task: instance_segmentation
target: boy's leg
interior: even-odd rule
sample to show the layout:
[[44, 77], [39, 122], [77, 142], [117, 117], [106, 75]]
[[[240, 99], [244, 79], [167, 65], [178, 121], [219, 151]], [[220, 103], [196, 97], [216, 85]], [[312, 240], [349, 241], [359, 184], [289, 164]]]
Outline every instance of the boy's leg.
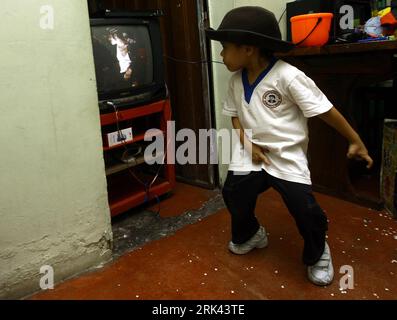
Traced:
[[273, 177], [269, 176], [269, 180], [272, 187], [276, 189], [281, 195], [289, 211], [294, 218], [300, 233], [304, 240], [303, 261], [306, 265], [311, 266], [317, 263], [320, 259], [324, 252], [325, 247], [326, 233], [328, 229], [328, 222], [325, 214], [316, 201], [313, 195], [311, 186], [303, 184], [286, 181]]
[[225, 203], [231, 215], [232, 229], [232, 242], [235, 244], [243, 244], [255, 235], [258, 231], [260, 227], [259, 223], [255, 215], [255, 208], [258, 195], [269, 188], [266, 175], [264, 171], [240, 173], [229, 171], [222, 192]]

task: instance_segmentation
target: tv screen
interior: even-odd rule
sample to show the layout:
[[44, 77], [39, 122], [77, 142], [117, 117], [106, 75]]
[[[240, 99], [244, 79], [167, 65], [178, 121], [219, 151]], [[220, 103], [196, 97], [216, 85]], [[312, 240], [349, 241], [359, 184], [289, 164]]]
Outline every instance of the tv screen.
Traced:
[[149, 31], [146, 26], [134, 25], [125, 26], [121, 25], [115, 25], [111, 26], [96, 26], [92, 28], [92, 38], [98, 93], [103, 94], [107, 92], [128, 92], [130, 88], [135, 88], [144, 86], [153, 83], [153, 57], [151, 47], [151, 41]]
[[93, 49], [100, 112], [111, 112], [115, 110], [106, 103], [111, 101], [116, 107], [125, 108], [146, 104], [166, 98], [166, 87], [164, 77], [163, 56], [161, 34], [157, 12], [152, 12], [136, 13], [110, 13], [101, 18], [94, 18], [90, 20]]

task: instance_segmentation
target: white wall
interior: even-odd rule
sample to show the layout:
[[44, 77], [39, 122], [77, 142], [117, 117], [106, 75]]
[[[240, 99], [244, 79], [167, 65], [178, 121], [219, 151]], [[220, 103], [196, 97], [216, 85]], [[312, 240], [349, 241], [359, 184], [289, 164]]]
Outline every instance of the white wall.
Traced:
[[[209, 4], [210, 24], [212, 28], [217, 29], [226, 13], [234, 8], [242, 6], [261, 6], [273, 12], [278, 20], [286, 8], [286, 2], [293, 2], [293, 0], [209, 0]], [[226, 67], [220, 64], [213, 64], [213, 74], [215, 110], [216, 121], [217, 129], [228, 128], [232, 128], [230, 117], [226, 117], [222, 115], [222, 102], [226, 94], [228, 81], [231, 74], [226, 68]], [[216, 61], [222, 61], [220, 55], [221, 47], [219, 43], [212, 40], [212, 58]], [[228, 165], [219, 165], [219, 174], [222, 185], [228, 171]], [[285, 13], [280, 23], [280, 28], [282, 33], [283, 39], [286, 39], [286, 15]]]
[[[87, 5], [85, 0], [1, 0], [0, 16], [0, 191], [0, 298], [10, 298], [21, 297], [39, 289], [40, 267], [48, 264], [54, 267], [56, 282], [109, 259], [111, 255], [109, 248], [111, 237], [111, 229], [101, 139]], [[48, 16], [39, 12], [42, 5], [50, 5], [54, 10], [54, 29], [43, 30], [40, 25]]]

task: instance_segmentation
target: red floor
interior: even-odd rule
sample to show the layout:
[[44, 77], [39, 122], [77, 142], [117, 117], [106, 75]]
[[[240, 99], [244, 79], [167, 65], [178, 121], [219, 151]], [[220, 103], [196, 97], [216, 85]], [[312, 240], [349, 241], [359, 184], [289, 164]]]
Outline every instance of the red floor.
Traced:
[[[306, 279], [305, 268], [301, 262], [302, 241], [291, 218], [277, 193], [269, 191], [261, 196], [257, 209], [258, 218], [266, 226], [270, 242], [268, 248], [254, 251], [244, 256], [236, 256], [228, 252], [227, 245], [230, 238], [229, 218], [226, 208], [195, 224], [185, 227], [174, 235], [151, 243], [120, 258], [99, 271], [87, 274], [60, 284], [53, 290], [34, 295], [31, 299], [118, 299], [122, 300], [171, 299], [206, 299], [278, 300], [291, 299], [397, 299], [397, 221], [385, 212], [378, 212], [328, 196], [316, 194], [317, 199], [327, 214], [330, 221], [328, 240], [332, 251], [335, 270], [335, 279], [332, 285], [324, 288], [314, 286]], [[169, 216], [182, 213], [187, 210], [200, 208], [215, 192], [184, 185], [178, 184], [174, 195], [162, 202], [162, 215]], [[353, 266], [355, 289], [340, 290], [339, 281], [343, 275], [338, 272], [343, 265]]]

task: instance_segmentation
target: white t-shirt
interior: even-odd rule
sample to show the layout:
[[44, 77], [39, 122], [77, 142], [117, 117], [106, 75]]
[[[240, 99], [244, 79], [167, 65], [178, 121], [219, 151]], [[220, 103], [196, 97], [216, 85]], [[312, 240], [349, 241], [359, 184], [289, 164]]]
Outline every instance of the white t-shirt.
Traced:
[[251, 171], [259, 171], [263, 169], [271, 175], [284, 180], [311, 185], [311, 179], [306, 155], [309, 141], [308, 134], [307, 118], [313, 117], [329, 111], [333, 105], [311, 79], [298, 69], [282, 60], [278, 60], [253, 90], [250, 102], [246, 102], [242, 70], [233, 74], [230, 80], [228, 94], [223, 106], [223, 114], [232, 117], [238, 117], [241, 124], [249, 138], [254, 143], [271, 151], [265, 155], [270, 159], [271, 165], [252, 163], [251, 155], [246, 152], [238, 139], [233, 151], [229, 170], [242, 172]]
[[128, 45], [124, 43], [121, 39], [112, 39], [111, 41], [112, 45], [116, 45], [117, 47], [117, 58], [119, 62], [120, 68], [120, 73], [125, 73], [128, 69], [131, 63], [131, 61], [130, 57], [128, 53]]

